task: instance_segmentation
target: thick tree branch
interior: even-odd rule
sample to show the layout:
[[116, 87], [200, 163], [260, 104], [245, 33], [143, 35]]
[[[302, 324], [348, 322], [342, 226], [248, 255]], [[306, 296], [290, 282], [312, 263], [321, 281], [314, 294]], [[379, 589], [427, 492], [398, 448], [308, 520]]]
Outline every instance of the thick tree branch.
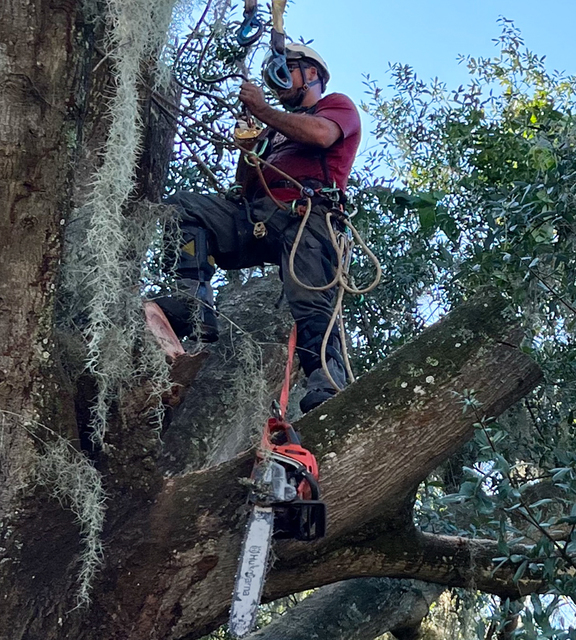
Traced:
[[[422, 537], [414, 531], [411, 518], [412, 499], [418, 483], [472, 435], [476, 417], [464, 410], [459, 396], [473, 390], [486, 415], [496, 416], [532, 389], [540, 381], [540, 369], [515, 344], [510, 317], [502, 300], [487, 298], [468, 304], [448, 316], [336, 397], [297, 423], [307, 445], [320, 454], [324, 495], [329, 513], [328, 537], [314, 544], [280, 543], [274, 548], [277, 558], [264, 595], [269, 599], [347, 578], [368, 575], [419, 578], [456, 586], [473, 586], [497, 593], [516, 592], [510, 567], [491, 578], [491, 558], [496, 554], [493, 543]], [[141, 514], [128, 525], [134, 540], [131, 553], [111, 565], [140, 586], [130, 591], [132, 606], [124, 609], [125, 620], [117, 620], [118, 628], [132, 628], [131, 638], [197, 638], [225, 619], [245, 520], [245, 492], [237, 479], [249, 475], [253, 453], [247, 452], [232, 461], [206, 471], [167, 479], [149, 516]], [[538, 588], [539, 584], [529, 584], [525, 591]]]
[[312, 637], [318, 640], [371, 640], [389, 631], [416, 627], [427, 614], [430, 605], [445, 589], [439, 585], [416, 581], [384, 579], [354, 579], [321, 588], [261, 630], [249, 636], [246, 640], [297, 640]]
[[[390, 534], [379, 539], [356, 546], [349, 546], [320, 556], [315, 560], [311, 560], [303, 572], [301, 568], [279, 566], [267, 583], [267, 593], [273, 598], [286, 582], [296, 585], [296, 591], [304, 590], [331, 575], [343, 579], [363, 576], [368, 577], [382, 576], [413, 579], [433, 582], [450, 587], [460, 587], [492, 593], [501, 597], [516, 597], [541, 590], [544, 584], [540, 576], [526, 575], [517, 585], [512, 580], [518, 566], [510, 561], [496, 571], [493, 559], [499, 555], [497, 541], [482, 539], [472, 539], [423, 533], [415, 530], [411, 533], [404, 531]], [[518, 545], [510, 552], [514, 554], [525, 554], [530, 551], [530, 547]]]

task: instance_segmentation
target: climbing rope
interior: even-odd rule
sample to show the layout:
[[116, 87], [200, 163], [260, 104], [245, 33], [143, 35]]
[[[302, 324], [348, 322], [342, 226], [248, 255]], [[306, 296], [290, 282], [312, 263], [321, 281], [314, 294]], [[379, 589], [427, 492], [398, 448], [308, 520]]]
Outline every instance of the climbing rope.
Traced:
[[278, 33], [284, 35], [284, 20], [283, 18], [287, 2], [287, 0], [272, 0], [272, 13], [273, 29]]
[[[338, 326], [340, 337], [343, 357], [347, 373], [351, 383], [355, 380], [351, 367], [347, 351], [346, 336], [343, 320], [343, 298], [345, 291], [354, 295], [363, 295], [373, 290], [379, 283], [381, 279], [381, 267], [377, 258], [364, 242], [349, 219], [341, 214], [336, 216], [333, 210], [327, 210], [325, 218], [326, 224], [332, 244], [337, 256], [337, 266], [333, 280], [328, 284], [321, 286], [313, 286], [303, 283], [298, 277], [295, 270], [295, 259], [305, 227], [312, 212], [312, 199], [308, 198], [306, 212], [300, 224], [289, 258], [289, 274], [299, 286], [311, 291], [325, 291], [335, 286], [338, 288], [334, 310], [324, 335], [321, 350], [321, 360], [324, 371], [328, 379], [336, 390], [341, 390], [331, 375], [327, 365], [326, 354], [329, 337], [336, 320], [341, 318]], [[375, 267], [376, 274], [371, 284], [364, 288], [360, 289], [352, 285], [350, 281], [349, 271], [352, 255], [353, 243], [346, 233], [340, 232], [337, 237], [331, 221], [335, 217], [344, 224]]]
[[[348, 216], [339, 210], [329, 209], [324, 216], [332, 245], [337, 257], [337, 265], [334, 277], [331, 282], [321, 286], [307, 285], [298, 278], [295, 269], [295, 260], [305, 228], [312, 213], [313, 205], [312, 197], [306, 194], [307, 190], [299, 181], [260, 157], [257, 152], [246, 149], [234, 140], [235, 145], [252, 160], [248, 163], [256, 167], [260, 180], [268, 195], [285, 210], [284, 203], [279, 203], [273, 196], [264, 179], [260, 165], [266, 166], [294, 185], [306, 199], [306, 209], [301, 221], [289, 258], [289, 275], [300, 286], [309, 291], [325, 291], [337, 286], [338, 290], [333, 313], [323, 338], [320, 355], [323, 369], [328, 379], [336, 390], [342, 390], [334, 380], [328, 368], [326, 355], [329, 338], [335, 323], [339, 319], [338, 327], [346, 371], [351, 383], [355, 380], [351, 367], [347, 351], [346, 336], [343, 320], [343, 297], [345, 292], [355, 295], [363, 295], [373, 290], [380, 282], [382, 273], [380, 263], [375, 255], [364, 242]], [[352, 239], [344, 232], [335, 233], [332, 222], [334, 218], [348, 229], [352, 237], [374, 265], [376, 272], [374, 279], [367, 287], [357, 288], [350, 280], [349, 272], [354, 244]]]

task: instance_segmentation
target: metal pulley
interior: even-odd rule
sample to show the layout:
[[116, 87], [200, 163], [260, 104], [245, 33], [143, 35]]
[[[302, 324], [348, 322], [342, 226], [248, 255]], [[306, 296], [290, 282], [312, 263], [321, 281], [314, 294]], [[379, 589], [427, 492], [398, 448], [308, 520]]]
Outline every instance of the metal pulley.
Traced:
[[262, 128], [256, 124], [252, 118], [245, 119], [240, 117], [236, 122], [234, 132], [234, 139], [238, 142], [244, 142], [254, 140], [259, 136], [262, 131]]

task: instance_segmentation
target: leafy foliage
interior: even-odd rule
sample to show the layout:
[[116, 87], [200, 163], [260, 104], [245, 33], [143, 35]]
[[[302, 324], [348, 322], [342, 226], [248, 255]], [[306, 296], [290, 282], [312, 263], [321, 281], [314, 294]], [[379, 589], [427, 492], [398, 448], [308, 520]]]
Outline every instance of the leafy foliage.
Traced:
[[238, 27], [236, 7], [230, 7], [229, 2], [214, 6], [209, 2], [186, 36], [172, 48], [170, 57], [174, 76], [181, 92], [181, 100], [175, 115], [173, 105], [160, 101], [168, 117], [176, 117], [178, 121], [176, 148], [167, 186], [169, 192], [181, 189], [194, 190], [198, 192], [219, 192], [224, 194], [234, 179], [234, 168], [237, 150], [231, 142], [231, 134], [236, 118], [241, 114], [241, 104], [238, 99], [239, 83], [250, 75], [248, 69], [264, 44], [245, 49], [237, 45], [236, 34]]
[[[560, 597], [573, 595], [576, 542], [574, 443], [574, 322], [575, 318], [574, 203], [576, 168], [574, 149], [576, 126], [573, 114], [576, 78], [546, 71], [544, 59], [528, 51], [512, 22], [501, 20], [500, 55], [491, 59], [462, 58], [472, 77], [470, 85], [450, 91], [437, 80], [428, 85], [419, 80], [410, 68], [400, 65], [390, 67], [396, 93], [388, 100], [370, 79], [366, 80], [372, 98], [365, 107], [376, 118], [376, 134], [385, 144], [372, 162], [383, 162], [417, 202], [418, 232], [432, 262], [428, 267], [434, 277], [428, 294], [447, 307], [460, 299], [481, 294], [483, 287], [497, 288], [509, 297], [512, 311], [522, 316], [527, 336], [524, 348], [539, 361], [546, 375], [545, 383], [522, 405], [496, 424], [483, 414], [472, 392], [460, 400], [464, 410], [477, 412], [476, 440], [460, 454], [458, 473], [440, 474], [424, 487], [418, 504], [421, 523], [433, 530], [498, 539], [502, 556], [496, 560], [517, 565], [515, 580], [519, 583], [528, 576], [543, 578], [552, 597], [545, 601], [536, 595], [520, 614], [521, 622], [513, 638], [574, 638], [574, 631], [559, 630], [551, 621], [565, 601]], [[512, 614], [504, 602], [501, 613], [492, 615], [492, 634], [501, 629]], [[514, 544], [527, 544], [527, 553], [513, 553]], [[407, 229], [415, 222], [408, 216]]]

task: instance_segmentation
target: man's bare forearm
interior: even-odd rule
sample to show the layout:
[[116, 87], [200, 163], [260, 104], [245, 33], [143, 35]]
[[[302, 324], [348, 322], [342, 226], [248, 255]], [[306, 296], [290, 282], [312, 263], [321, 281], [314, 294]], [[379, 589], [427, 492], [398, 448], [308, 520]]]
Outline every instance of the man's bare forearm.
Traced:
[[331, 146], [339, 138], [341, 133], [338, 125], [331, 121], [321, 117], [302, 114], [288, 113], [265, 104], [255, 115], [265, 124], [296, 142], [327, 148]]
[[329, 119], [302, 113], [288, 113], [272, 107], [267, 103], [263, 92], [261, 88], [249, 82], [242, 83], [239, 96], [241, 100], [256, 118], [273, 129], [281, 133], [293, 141], [323, 148], [327, 148], [333, 145], [340, 137], [342, 133], [340, 127]]

